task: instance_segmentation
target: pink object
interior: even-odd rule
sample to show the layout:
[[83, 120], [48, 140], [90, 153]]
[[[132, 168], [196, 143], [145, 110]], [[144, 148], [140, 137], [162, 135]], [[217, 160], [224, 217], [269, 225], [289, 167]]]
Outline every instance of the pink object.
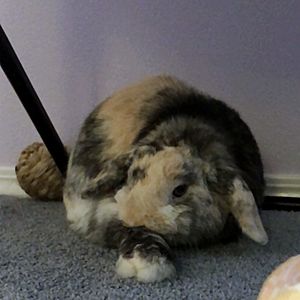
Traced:
[[292, 257], [277, 267], [268, 277], [264, 283], [257, 300], [300, 300], [300, 255], [296, 256]]

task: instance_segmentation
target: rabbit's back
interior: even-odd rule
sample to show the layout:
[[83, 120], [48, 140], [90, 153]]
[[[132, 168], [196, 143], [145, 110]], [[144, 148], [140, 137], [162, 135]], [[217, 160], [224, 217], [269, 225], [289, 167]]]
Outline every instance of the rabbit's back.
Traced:
[[102, 133], [109, 143], [107, 143], [104, 154], [108, 157], [113, 157], [121, 155], [129, 150], [136, 139], [141, 130], [144, 128], [148, 121], [144, 112], [154, 113], [164, 100], [159, 94], [162, 90], [169, 89], [176, 91], [178, 91], [186, 88], [182, 82], [170, 76], [160, 76], [151, 77], [136, 84], [120, 90], [115, 93], [98, 106], [86, 121], [101, 120]]
[[105, 174], [116, 184], [124, 179], [126, 171], [123, 158], [131, 149], [135, 140], [148, 121], [142, 111], [154, 112], [163, 98], [157, 96], [159, 92], [165, 89], [179, 90], [185, 88], [185, 85], [180, 81], [170, 76], [161, 75], [148, 78], [135, 84], [117, 91], [97, 106], [85, 120], [80, 130], [79, 135], [69, 159], [67, 177], [64, 190], [66, 194], [77, 194], [81, 196], [82, 190], [86, 189], [92, 179], [100, 173]]
[[[116, 92], [96, 107], [86, 120], [82, 128], [76, 145], [70, 160], [69, 166], [80, 165], [84, 167], [91, 176], [99, 173], [107, 161], [111, 162], [125, 154], [135, 145], [161, 124], [180, 117], [201, 124], [207, 125], [224, 137], [224, 144], [234, 159], [237, 165], [242, 171], [246, 180], [258, 201], [262, 198], [264, 185], [263, 168], [257, 144], [249, 128], [236, 111], [229, 107], [223, 102], [201, 93], [174, 77], [161, 75], [152, 77]], [[122, 170], [122, 165], [116, 165], [115, 172]], [[174, 133], [181, 128], [174, 128]]]

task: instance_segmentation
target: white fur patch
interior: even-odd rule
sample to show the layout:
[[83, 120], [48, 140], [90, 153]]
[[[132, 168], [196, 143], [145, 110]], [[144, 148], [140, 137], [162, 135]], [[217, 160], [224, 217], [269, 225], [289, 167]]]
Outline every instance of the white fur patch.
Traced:
[[71, 222], [72, 223], [71, 227], [75, 230], [78, 230], [83, 233], [87, 230], [89, 224], [91, 212], [93, 208], [93, 203], [88, 200], [87, 199], [83, 200], [80, 198], [75, 198], [75, 197], [71, 199], [64, 199], [67, 215], [67, 220]]
[[[66, 206], [67, 214], [67, 219], [72, 223], [71, 226], [74, 230], [78, 231], [84, 234], [88, 229], [89, 224], [91, 220], [94, 210], [96, 210], [96, 215], [95, 213], [97, 223], [100, 228], [103, 223], [103, 229], [107, 223], [114, 218], [116, 218], [118, 213], [117, 209], [117, 205], [113, 198], [102, 199], [99, 203], [96, 203], [87, 199], [75, 198], [71, 198], [73, 199], [68, 199]], [[99, 235], [99, 239], [101, 238]]]
[[138, 281], [145, 282], [158, 282], [171, 277], [175, 275], [176, 271], [172, 263], [164, 257], [154, 257], [150, 262], [146, 259], [140, 257], [140, 255], [135, 251], [133, 258], [126, 259], [122, 256], [120, 256], [116, 264], [116, 271], [119, 276], [123, 278], [128, 278], [135, 277]]
[[118, 211], [117, 205], [113, 198], [102, 199], [98, 204], [96, 213], [96, 217], [98, 224], [105, 223], [106, 223], [113, 219], [117, 217]]
[[125, 195], [126, 196], [128, 192], [128, 188], [125, 186], [123, 187], [119, 190], [117, 192], [115, 195], [115, 197], [114, 197], [117, 202], [123, 201], [122, 200], [124, 197], [125, 199]]

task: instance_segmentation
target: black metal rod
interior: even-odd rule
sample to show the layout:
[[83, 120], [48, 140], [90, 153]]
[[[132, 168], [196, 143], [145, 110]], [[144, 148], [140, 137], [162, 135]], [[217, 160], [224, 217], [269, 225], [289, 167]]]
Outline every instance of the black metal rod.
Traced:
[[63, 175], [65, 175], [67, 167], [68, 155], [61, 140], [60, 139], [51, 121], [40, 100], [22, 66], [12, 46], [1, 25], [0, 26], [0, 62], [3, 70], [18, 96], [36, 128], [49, 152], [52, 156], [58, 168]]

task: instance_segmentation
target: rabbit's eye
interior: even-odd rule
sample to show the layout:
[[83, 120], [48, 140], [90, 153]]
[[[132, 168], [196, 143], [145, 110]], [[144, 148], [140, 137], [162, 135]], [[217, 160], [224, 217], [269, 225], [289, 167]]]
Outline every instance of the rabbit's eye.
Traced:
[[188, 186], [184, 184], [185, 185], [180, 185], [176, 187], [173, 191], [173, 196], [176, 197], [180, 197], [184, 195], [186, 193]]

